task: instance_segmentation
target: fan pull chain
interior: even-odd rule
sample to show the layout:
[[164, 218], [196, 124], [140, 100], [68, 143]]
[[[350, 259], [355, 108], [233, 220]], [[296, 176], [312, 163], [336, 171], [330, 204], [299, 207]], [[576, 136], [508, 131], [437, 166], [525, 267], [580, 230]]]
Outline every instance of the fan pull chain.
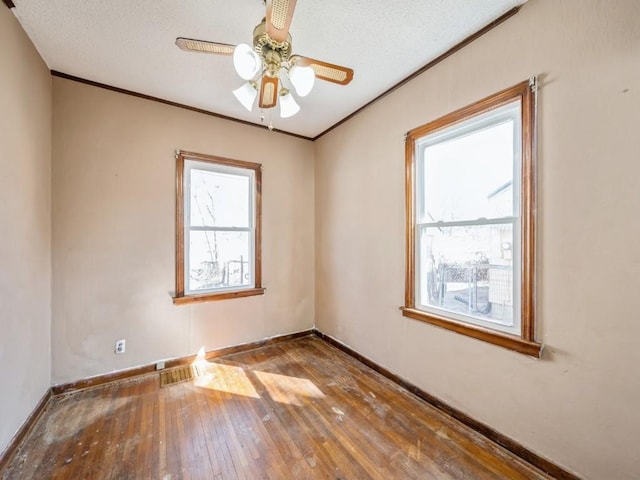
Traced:
[[[274, 127], [273, 126], [272, 119], [272, 115], [271, 110], [273, 109], [270, 109], [269, 112], [269, 123], [267, 127], [270, 131], [272, 131]], [[260, 120], [264, 125], [265, 120], [265, 116], [264, 111], [265, 110], [261, 109], [260, 114]]]

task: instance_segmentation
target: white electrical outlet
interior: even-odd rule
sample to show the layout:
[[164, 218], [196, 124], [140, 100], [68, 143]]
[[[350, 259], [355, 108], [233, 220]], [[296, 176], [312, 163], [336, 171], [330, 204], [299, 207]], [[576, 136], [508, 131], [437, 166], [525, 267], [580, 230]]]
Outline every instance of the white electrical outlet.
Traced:
[[115, 343], [115, 347], [114, 352], [117, 354], [125, 353], [126, 349], [126, 340], [124, 339], [120, 339], [122, 340], [117, 340]]
[[160, 370], [165, 368], [165, 362], [163, 361], [159, 361], [157, 362], [156, 363], [156, 370]]

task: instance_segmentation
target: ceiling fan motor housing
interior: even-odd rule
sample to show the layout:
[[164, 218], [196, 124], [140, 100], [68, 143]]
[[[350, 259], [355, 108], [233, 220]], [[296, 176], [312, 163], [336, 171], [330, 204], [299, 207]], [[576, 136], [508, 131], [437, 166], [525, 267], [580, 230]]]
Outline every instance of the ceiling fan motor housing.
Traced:
[[253, 41], [254, 49], [258, 55], [262, 58], [266, 74], [272, 77], [277, 77], [282, 64], [289, 61], [292, 49], [291, 45], [292, 39], [288, 33], [286, 41], [278, 42], [267, 35], [266, 28], [266, 24], [265, 19], [253, 29]]

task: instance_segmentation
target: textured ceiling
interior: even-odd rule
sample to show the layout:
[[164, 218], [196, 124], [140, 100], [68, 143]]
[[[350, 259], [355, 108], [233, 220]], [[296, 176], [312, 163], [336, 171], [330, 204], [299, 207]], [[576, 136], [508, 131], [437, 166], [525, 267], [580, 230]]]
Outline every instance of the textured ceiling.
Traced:
[[[260, 123], [258, 107], [250, 114], [237, 102], [231, 91], [243, 83], [234, 70], [230, 57], [183, 52], [173, 44], [178, 36], [232, 44], [252, 42], [252, 29], [265, 16], [263, 0], [13, 0], [16, 6], [13, 10], [50, 69], [85, 79], [183, 104], [254, 123]], [[274, 128], [309, 137], [316, 136], [462, 40], [525, 0], [298, 0], [291, 27], [294, 53], [354, 68], [354, 79], [347, 87], [318, 81], [309, 96], [297, 99], [301, 107], [301, 112], [289, 119], [280, 119], [277, 109], [272, 110]]]

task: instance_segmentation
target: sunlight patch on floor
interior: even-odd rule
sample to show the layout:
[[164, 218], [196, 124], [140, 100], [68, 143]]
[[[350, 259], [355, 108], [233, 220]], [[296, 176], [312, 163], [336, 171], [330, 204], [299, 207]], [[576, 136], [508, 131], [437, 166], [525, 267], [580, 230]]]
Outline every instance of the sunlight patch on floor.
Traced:
[[324, 394], [313, 382], [308, 379], [295, 377], [259, 371], [254, 371], [255, 374], [265, 387], [273, 400], [280, 403], [298, 406], [302, 406], [314, 398], [325, 398]]
[[201, 369], [201, 375], [195, 379], [194, 384], [196, 386], [238, 395], [260, 399], [260, 396], [242, 368], [234, 366], [216, 363], [203, 362], [199, 362], [198, 365]]

